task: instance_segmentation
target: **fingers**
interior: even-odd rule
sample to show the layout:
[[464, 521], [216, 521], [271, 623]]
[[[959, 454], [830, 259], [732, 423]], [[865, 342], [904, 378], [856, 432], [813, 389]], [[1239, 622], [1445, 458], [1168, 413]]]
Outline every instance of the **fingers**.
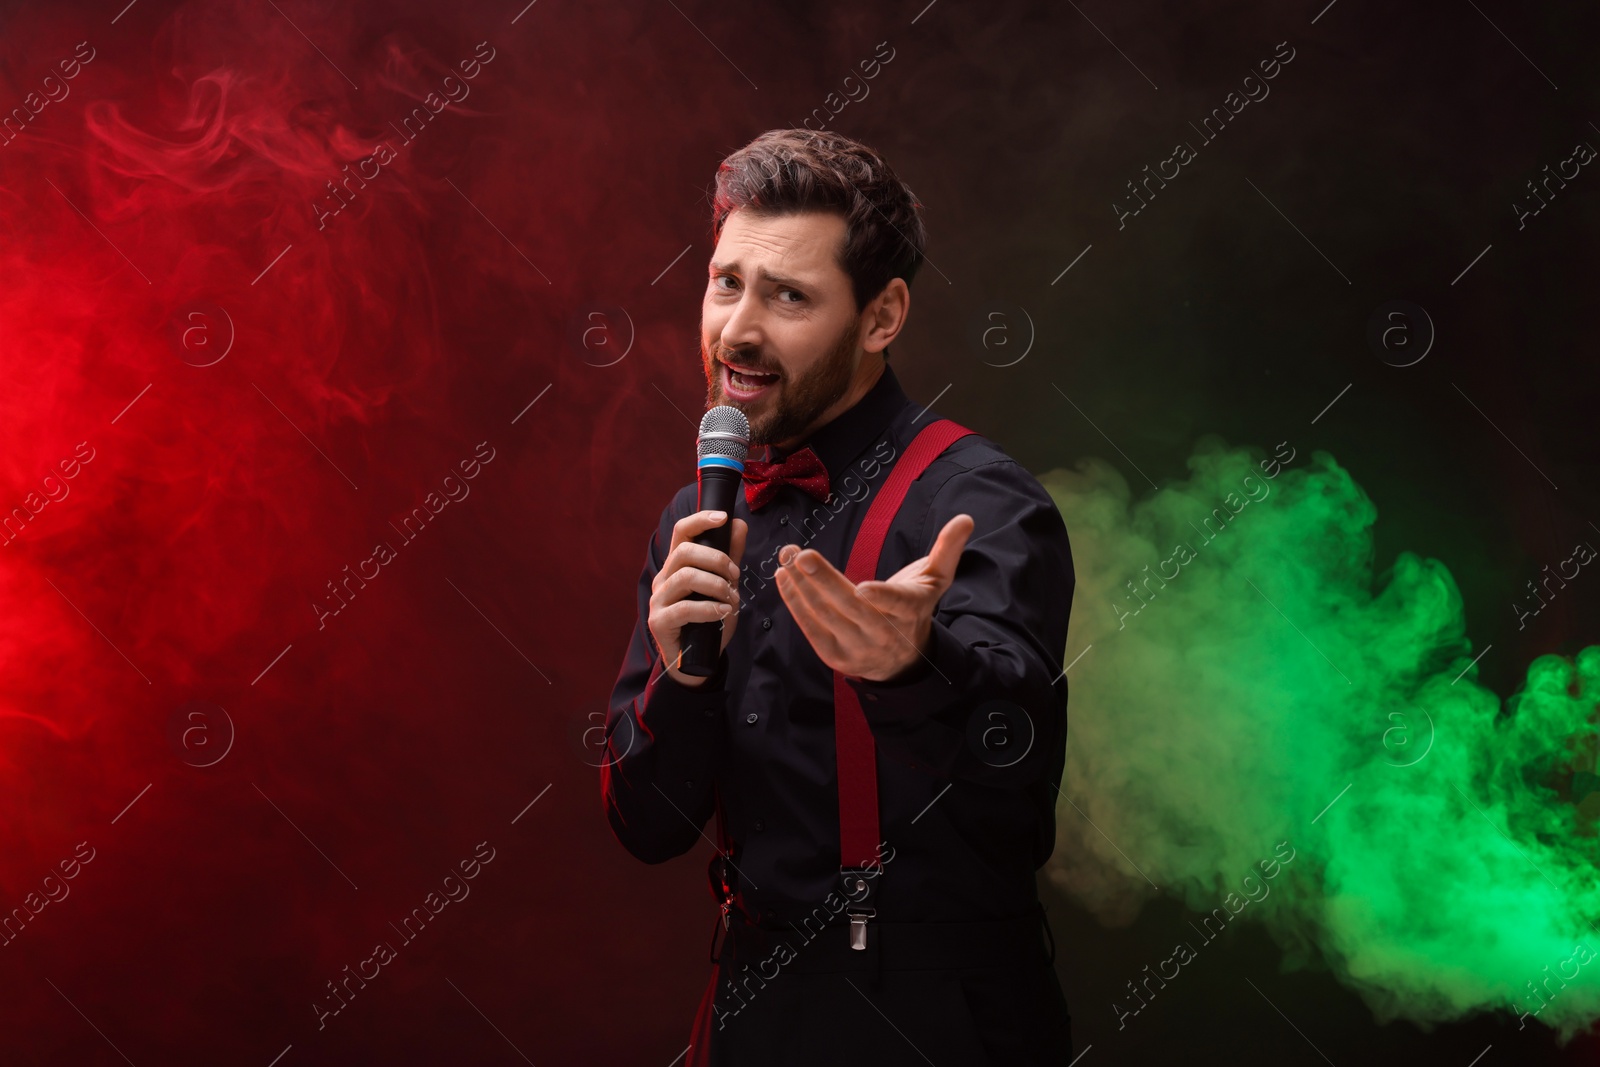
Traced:
[[[903, 584], [874, 580], [854, 583], [814, 550], [802, 553], [792, 550], [797, 546], [785, 546], [779, 553], [780, 563], [787, 557], [789, 564], [777, 573], [787, 572], [797, 590], [804, 592], [813, 613], [823, 620], [835, 619], [832, 625], [837, 629], [844, 624], [838, 620], [847, 620], [857, 631], [868, 629], [879, 619], [896, 626], [909, 621], [921, 610], [924, 594]], [[808, 559], [815, 559], [817, 571], [811, 575], [805, 572], [804, 565]]]
[[[737, 573], [730, 569], [733, 561], [728, 554], [708, 546], [695, 544], [694, 539], [707, 531], [723, 524], [728, 517], [726, 512], [706, 510], [689, 514], [675, 523], [663, 570], [673, 565], [675, 560], [686, 561], [709, 570], [729, 572], [729, 577], [736, 579]], [[740, 535], [741, 528], [748, 529], [743, 520], [735, 520], [730, 536], [730, 550], [737, 544], [742, 554], [743, 539]]]
[[652, 596], [648, 618], [648, 627], [663, 659], [674, 665], [681, 652], [681, 629], [689, 623], [713, 623], [723, 621], [724, 648], [738, 617], [736, 606], [718, 599], [683, 599], [669, 600], [660, 592]]
[[798, 576], [791, 570], [782, 570], [778, 579], [779, 589], [794, 616], [815, 644], [817, 635], [824, 635], [833, 643], [861, 642], [867, 620], [865, 614], [877, 615], [872, 608], [850, 595], [851, 604], [840, 604], [810, 576]]
[[959, 562], [974, 528], [972, 517], [964, 513], [952, 517], [942, 528], [928, 554], [905, 565], [888, 580], [897, 587], [919, 586], [940, 595], [952, 584]]
[[666, 650], [668, 641], [661, 641], [662, 632], [669, 636], [671, 648], [680, 648], [681, 629], [691, 622], [714, 622], [720, 619], [729, 623], [738, 617], [738, 613], [720, 600], [679, 600], [651, 613], [651, 632], [656, 633], [659, 645]]
[[728, 581], [735, 581], [738, 576], [738, 566], [724, 553], [708, 546], [687, 542], [676, 548], [663, 564], [657, 576], [659, 581], [664, 581], [680, 569], [695, 569], [709, 573]]
[[939, 578], [941, 587], [947, 587], [953, 580], [959, 559], [976, 524], [970, 515], [963, 513], [952, 517], [941, 530], [928, 556], [930, 572]]
[[723, 523], [727, 517], [725, 512], [705, 510], [692, 513], [679, 520], [674, 524], [671, 542], [668, 551], [669, 555], [677, 549], [679, 545], [691, 540], [706, 531]]
[[822, 619], [799, 589], [800, 584], [786, 568], [780, 568], [776, 574], [775, 581], [792, 617], [811, 646], [821, 660], [831, 668], [842, 669], [845, 665], [840, 656], [841, 642], [834, 630]]
[[677, 634], [685, 624], [696, 622], [713, 622], [734, 617], [737, 613], [727, 604], [712, 600], [691, 600], [685, 599], [662, 608], [653, 615], [663, 632]]
[[[798, 550], [792, 545], [779, 550], [780, 561], [787, 558], [788, 564], [778, 571], [777, 582], [791, 613], [815, 648], [821, 651], [823, 643], [832, 650], [843, 644], [860, 645], [867, 636], [866, 631], [881, 614], [856, 596], [854, 585], [815, 550]], [[815, 573], [806, 573], [805, 566], [809, 563], [816, 565]]]
[[779, 550], [780, 563], [787, 557], [788, 561], [786, 569], [798, 588], [803, 590], [814, 611], [825, 618], [849, 621], [857, 627], [873, 609], [859, 601], [853, 583], [839, 571], [820, 553], [813, 549], [797, 550], [797, 546], [789, 545]]
[[695, 543], [694, 538], [728, 521], [728, 513], [703, 509], [675, 522], [668, 554], [653, 579], [649, 605], [648, 626], [662, 657], [670, 662], [681, 657], [681, 629], [686, 624], [722, 622], [722, 648], [726, 648], [737, 624], [740, 601], [737, 585], [740, 571], [735, 559], [742, 556], [748, 531], [745, 521], [735, 519], [729, 534], [730, 554], [708, 546]]
[[730, 605], [737, 609], [739, 605], [739, 594], [736, 586], [731, 582], [711, 572], [691, 567], [685, 567], [677, 570], [661, 582], [652, 593], [651, 602], [666, 606], [686, 598], [693, 592]]
[[[729, 554], [706, 545], [696, 544], [692, 539], [726, 521], [726, 512], [700, 511], [684, 517], [674, 524], [672, 538], [668, 553], [653, 582], [653, 588], [658, 589], [680, 568], [695, 568], [706, 571], [733, 582], [738, 582], [739, 568]], [[745, 522], [736, 518], [730, 538], [730, 548], [742, 556], [747, 530]], [[722, 519], [713, 518], [722, 514]]]

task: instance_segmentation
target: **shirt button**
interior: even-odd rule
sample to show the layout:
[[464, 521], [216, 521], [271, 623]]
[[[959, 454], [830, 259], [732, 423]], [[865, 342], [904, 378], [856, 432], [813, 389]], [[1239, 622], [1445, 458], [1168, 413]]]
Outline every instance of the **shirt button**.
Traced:
[[772, 623], [770, 618], [764, 618], [762, 621], [762, 626], [763, 630], [770, 630]]
[[685, 788], [692, 789], [695, 783], [691, 780], [686, 780], [684, 784]]
[[787, 514], [779, 517], [780, 524], [787, 525], [789, 521]]
[[757, 820], [754, 824], [754, 829], [757, 831], [761, 831], [764, 829], [764, 825], [761, 820]]
[[746, 722], [749, 724], [754, 724], [758, 721], [759, 715], [755, 712], [749, 712], [746, 717]]

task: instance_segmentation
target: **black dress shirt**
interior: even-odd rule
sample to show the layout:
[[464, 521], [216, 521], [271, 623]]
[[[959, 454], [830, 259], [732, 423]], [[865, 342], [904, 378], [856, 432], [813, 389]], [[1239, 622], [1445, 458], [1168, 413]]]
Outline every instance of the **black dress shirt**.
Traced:
[[[889, 683], [852, 679], [877, 745], [880, 837], [887, 845], [876, 915], [886, 922], [952, 922], [1015, 917], [1037, 912], [1035, 873], [1054, 849], [1056, 788], [1065, 759], [1067, 688], [1063, 665], [1074, 579], [1067, 531], [1053, 500], [1033, 476], [984, 437], [970, 434], [950, 446], [912, 485], [885, 539], [876, 577], [883, 579], [927, 554], [943, 524], [959, 513], [969, 513], [976, 524], [933, 619], [931, 647], [903, 677]], [[720, 793], [738, 872], [736, 906], [750, 922], [777, 925], [814, 912], [837, 884], [841, 853], [831, 674], [790, 614], [774, 580], [779, 547], [790, 542], [816, 549], [841, 572], [868, 505], [909, 443], [937, 414], [908, 399], [889, 367], [857, 404], [813, 433], [808, 442], [828, 468], [833, 495], [825, 505], [791, 484], [753, 514], [740, 493], [734, 514], [749, 524], [740, 577], [741, 608], [737, 629], [713, 677], [695, 689], [668, 677], [647, 624], [652, 583], [666, 555], [675, 521], [697, 510], [697, 484], [684, 485], [663, 512], [638, 582], [638, 620], [608, 706], [602, 789], [608, 822], [623, 845], [643, 862], [661, 863], [715, 838], [714, 814]]]

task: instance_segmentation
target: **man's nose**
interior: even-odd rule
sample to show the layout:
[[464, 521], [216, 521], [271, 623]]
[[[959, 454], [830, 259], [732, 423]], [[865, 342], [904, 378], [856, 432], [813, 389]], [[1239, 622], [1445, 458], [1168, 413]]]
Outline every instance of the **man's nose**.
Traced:
[[723, 326], [720, 336], [723, 348], [733, 350], [759, 347], [762, 337], [761, 311], [758, 300], [747, 291], [741, 297]]

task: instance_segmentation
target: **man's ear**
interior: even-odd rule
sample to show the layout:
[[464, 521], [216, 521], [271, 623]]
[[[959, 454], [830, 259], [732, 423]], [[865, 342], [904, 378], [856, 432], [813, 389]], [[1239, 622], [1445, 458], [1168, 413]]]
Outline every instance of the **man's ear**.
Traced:
[[909, 289], [904, 280], [898, 277], [890, 280], [884, 288], [868, 305], [863, 311], [865, 330], [862, 340], [863, 349], [868, 353], [883, 352], [886, 359], [888, 346], [898, 335], [903, 328], [909, 315], [910, 300]]

